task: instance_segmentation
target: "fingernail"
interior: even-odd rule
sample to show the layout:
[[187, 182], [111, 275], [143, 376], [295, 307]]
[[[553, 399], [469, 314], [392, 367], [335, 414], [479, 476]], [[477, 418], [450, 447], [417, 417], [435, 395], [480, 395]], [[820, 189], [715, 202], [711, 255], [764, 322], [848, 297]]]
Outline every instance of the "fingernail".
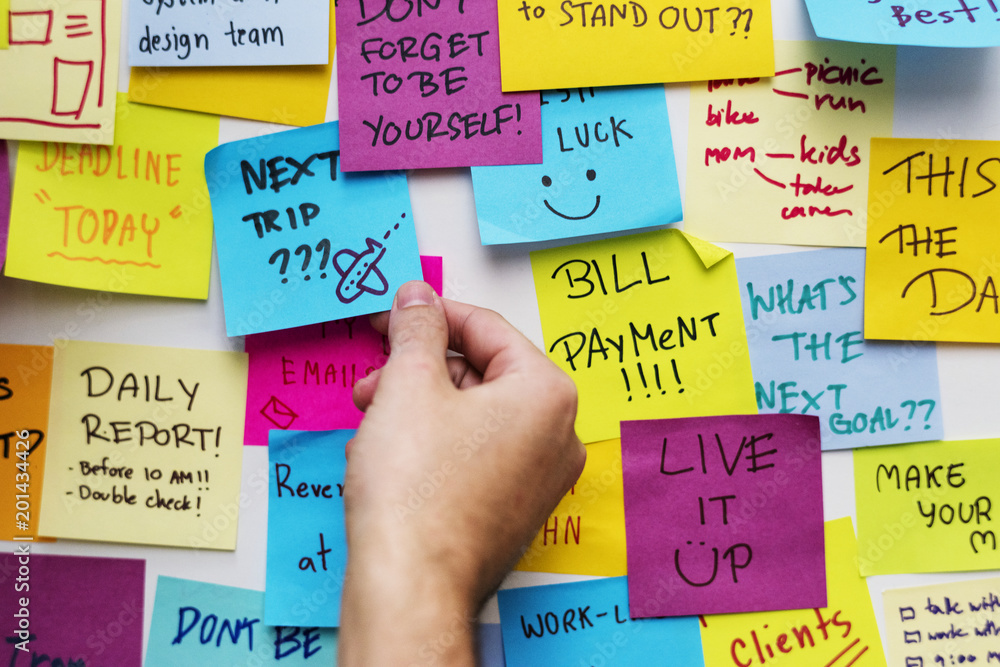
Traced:
[[398, 290], [395, 298], [397, 307], [402, 309], [413, 306], [428, 306], [433, 304], [435, 295], [434, 291], [426, 282], [418, 281], [410, 281], [401, 286]]

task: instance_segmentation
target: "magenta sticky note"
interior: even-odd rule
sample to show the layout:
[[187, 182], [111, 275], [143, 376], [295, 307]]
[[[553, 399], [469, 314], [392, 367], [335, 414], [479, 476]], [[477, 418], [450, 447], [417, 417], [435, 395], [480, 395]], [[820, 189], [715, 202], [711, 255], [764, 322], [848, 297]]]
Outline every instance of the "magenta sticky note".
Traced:
[[342, 0], [337, 7], [337, 74], [340, 115], [341, 168], [345, 171], [540, 163], [542, 159], [540, 100], [537, 92], [501, 93], [497, 3], [444, 0], [435, 3], [382, 0]]
[[145, 560], [32, 554], [33, 543], [14, 543], [0, 558], [4, 582], [0, 596], [0, 614], [4, 620], [4, 657], [11, 656], [10, 664], [15, 665], [14, 656], [24, 656], [15, 664], [35, 665], [140, 665], [142, 660]]
[[826, 606], [825, 561], [819, 419], [813, 415], [780, 414], [720, 416], [621, 422], [629, 601], [632, 618], [757, 611]]
[[[367, 315], [318, 324], [246, 336], [245, 343], [249, 359], [248, 386], [244, 441], [246, 445], [268, 446], [268, 430], [326, 430], [356, 428], [364, 414], [354, 406], [352, 394], [356, 382], [384, 364], [389, 352], [387, 340], [371, 326]], [[442, 287], [442, 257], [420, 257], [424, 278], [440, 295]]]
[[0, 139], [0, 269], [5, 264], [10, 213], [10, 200], [11, 194], [9, 164], [7, 144], [5, 140]]

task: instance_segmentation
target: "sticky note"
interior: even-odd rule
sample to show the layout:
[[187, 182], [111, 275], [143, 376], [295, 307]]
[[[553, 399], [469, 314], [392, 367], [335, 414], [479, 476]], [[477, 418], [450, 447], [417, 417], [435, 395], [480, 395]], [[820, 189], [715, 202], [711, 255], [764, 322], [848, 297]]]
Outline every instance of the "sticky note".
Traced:
[[205, 167], [213, 212], [223, 294], [227, 335], [234, 336], [300, 326], [390, 309], [395, 290], [406, 281], [422, 278], [405, 175], [401, 173], [344, 174], [341, 170], [337, 122], [223, 144], [206, 155]]
[[810, 20], [817, 35], [829, 39], [880, 44], [946, 47], [988, 47], [1000, 45], [1000, 33], [996, 21], [1000, 20], [1000, 8], [994, 1], [971, 7], [965, 2], [941, 2], [918, 5], [899, 5], [872, 3], [867, 0], [852, 0], [845, 2], [838, 0], [806, 0]]
[[236, 667], [245, 665], [316, 666], [331, 666], [336, 663], [337, 637], [334, 630], [311, 627], [272, 627], [263, 622], [264, 592], [159, 575], [157, 580], [151, 625], [144, 665], [148, 667], [172, 667], [183, 664], [210, 664], [222, 667]]
[[685, 229], [708, 240], [719, 241], [862, 247], [865, 241], [865, 216], [870, 138], [892, 135], [896, 49], [890, 47], [826, 42], [776, 42], [775, 47], [776, 72], [774, 78], [715, 81], [694, 85], [691, 90]]
[[600, 576], [622, 576], [627, 574], [626, 560], [621, 449], [620, 440], [616, 439], [588, 445], [585, 467], [576, 483], [555, 508], [514, 569], [529, 571]]
[[754, 376], [757, 407], [760, 412], [814, 414], [820, 418], [823, 450], [936, 439], [943, 436], [941, 403], [937, 369], [937, 354], [934, 345], [863, 340], [863, 307], [865, 252], [861, 249], [829, 249], [740, 259], [736, 261]]
[[501, 628], [500, 624], [494, 623], [479, 623], [477, 637], [477, 664], [483, 667], [505, 667], [506, 663], [503, 648]]
[[484, 245], [566, 238], [678, 222], [681, 218], [681, 205], [663, 85], [614, 88], [587, 88], [541, 92], [543, 164], [472, 167], [472, 177], [481, 238]]
[[736, 415], [622, 422], [622, 454], [630, 611], [633, 617], [672, 616], [699, 613], [726, 613], [826, 606], [822, 482], [818, 417], [806, 415]]
[[873, 139], [868, 218], [865, 305], [865, 338], [1000, 343], [1000, 326], [994, 316], [1000, 312], [1000, 304], [994, 276], [999, 268], [995, 248], [1000, 239], [995, 223], [997, 165], [1000, 161], [1000, 142], [923, 139]]
[[2, 269], [6, 258], [10, 211], [11, 185], [7, 144], [5, 140], [0, 139], [0, 269]]
[[[328, 627], [339, 627], [341, 594], [347, 558], [347, 549], [343, 507], [344, 476], [346, 465], [345, 444], [356, 434], [353, 429], [329, 431], [271, 431], [268, 452], [269, 456], [267, 564], [265, 595], [264, 622], [268, 625], [299, 625]], [[322, 594], [326, 599], [321, 603], [313, 599]]]
[[128, 95], [129, 101], [296, 126], [307, 126], [324, 122], [332, 77], [335, 42], [334, 5], [330, 3], [328, 58], [326, 64], [310, 65], [291, 65], [278, 68], [264, 66], [186, 67], [165, 68], [155, 67], [131, 67]]
[[9, 0], [9, 22], [5, 11], [3, 20], [9, 27], [9, 47], [0, 54], [0, 88], [6, 92], [0, 99], [0, 137], [10, 139], [111, 144], [115, 138], [116, 96], [122, 0]]
[[116, 143], [112, 147], [47, 142], [39, 143], [20, 142], [17, 164], [17, 187], [13, 197], [6, 274], [12, 277], [88, 289], [135, 294], [207, 299], [211, 260], [212, 228], [204, 175], [200, 165], [205, 151], [217, 143], [219, 117], [131, 104], [121, 96]]
[[310, 3], [306, 11], [300, 6], [262, 0], [214, 0], [210, 2], [193, 4], [170, 0], [146, 0], [129, 8], [128, 62], [130, 66], [178, 67], [248, 65], [293, 65], [326, 64], [329, 58], [327, 29], [329, 5], [325, 0]]
[[770, 0], [737, 0], [725, 8], [710, 8], [690, 0], [667, 2], [659, 0], [630, 3], [626, 6], [598, 3], [592, 5], [543, 0], [528, 3], [505, 0], [499, 3], [499, 28], [503, 43], [501, 55], [502, 84], [504, 91], [705, 80], [738, 77], [767, 76], [774, 74], [774, 63]]
[[54, 354], [51, 411], [48, 429], [45, 486], [43, 490], [41, 534], [87, 540], [231, 550], [235, 548], [242, 458], [242, 406], [246, 388], [246, 355], [241, 353], [57, 340]]
[[[7, 575], [0, 601], [0, 611], [6, 620], [5, 655], [10, 655], [10, 664], [137, 665], [141, 663], [144, 604], [145, 561], [136, 559], [48, 555], [34, 553], [30, 541], [16, 544], [0, 556], [0, 566]], [[26, 564], [28, 572], [23, 582], [20, 570]]]
[[601, 659], [625, 665], [647, 664], [651, 655], [669, 655], [673, 664], [700, 667], [703, 663], [698, 631], [698, 619], [693, 617], [634, 620], [629, 618], [627, 585], [625, 576], [580, 582], [501, 590], [497, 593], [506, 662], [510, 666], [598, 664]]
[[40, 346], [0, 344], [0, 441], [3, 447], [3, 458], [0, 462], [0, 478], [10, 493], [0, 495], [0, 512], [11, 518], [0, 533], [3, 539], [38, 536], [39, 513], [46, 458], [48, 418], [52, 376], [52, 346]]
[[338, 88], [345, 171], [536, 163], [542, 160], [538, 93], [501, 94], [496, 2], [466, 3], [462, 0], [404, 5], [387, 0], [370, 3], [363, 0], [347, 0], [338, 7]]
[[[387, 361], [389, 352], [388, 340], [371, 326], [369, 319], [364, 316], [246, 336], [245, 349], [249, 356], [248, 386], [244, 435], [246, 444], [267, 446], [269, 429], [326, 430], [358, 427], [364, 414], [353, 403], [353, 386]], [[424, 279], [440, 294], [442, 289], [442, 257], [420, 257]]]
[[826, 573], [828, 601], [826, 606], [806, 609], [703, 616], [701, 633], [706, 667], [756, 667], [773, 663], [789, 667], [814, 667], [818, 665], [855, 665], [859, 667], [885, 667], [886, 662], [866, 580], [859, 576], [855, 564], [856, 542], [850, 517], [825, 522]]
[[854, 476], [858, 526], [858, 560], [860, 573], [864, 576], [880, 574], [985, 570], [1000, 568], [1000, 552], [997, 548], [997, 528], [994, 520], [998, 499], [995, 472], [1000, 464], [1000, 442], [996, 439], [920, 443], [854, 450]]
[[668, 414], [680, 416], [755, 412], [755, 398], [732, 253], [675, 230], [665, 230], [532, 252], [531, 261], [547, 355], [576, 382], [580, 398], [575, 431], [585, 443], [619, 437], [619, 420], [652, 418]]
[[1000, 633], [1000, 578], [964, 580], [940, 584], [885, 590], [883, 594], [888, 651], [893, 665], [923, 664], [928, 666], [942, 664], [988, 664], [1000, 658], [997, 649], [997, 637]]
[[[10, 20], [0, 20], [0, 49], [9, 49], [9, 30]], [[9, 16], [10, 3], [9, 0], [0, 0], [0, 17], [5, 17]]]

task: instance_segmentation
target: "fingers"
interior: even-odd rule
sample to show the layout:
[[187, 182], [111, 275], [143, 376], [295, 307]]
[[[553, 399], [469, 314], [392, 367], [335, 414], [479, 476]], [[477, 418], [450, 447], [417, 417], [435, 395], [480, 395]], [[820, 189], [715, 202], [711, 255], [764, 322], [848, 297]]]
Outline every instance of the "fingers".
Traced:
[[[462, 357], [447, 357], [446, 362], [447, 370], [452, 383], [457, 389], [464, 389], [481, 384], [483, 380], [482, 375], [475, 369]], [[377, 389], [381, 375], [381, 368], [373, 370], [370, 374], [356, 382], [353, 389], [353, 400], [357, 408], [365, 412], [371, 403]]]
[[[519, 331], [496, 312], [475, 306], [446, 299], [436, 298], [443, 310], [447, 327], [446, 333], [447, 337], [446, 348], [462, 354], [483, 379], [487, 381], [511, 371], [528, 366], [537, 371], [539, 361], [555, 370], [554, 364]], [[390, 332], [390, 343], [394, 345], [391, 333], [397, 307], [394, 303], [393, 312], [372, 314], [371, 319], [372, 327], [383, 333]]]
[[540, 368], [538, 364], [555, 367], [522, 333], [496, 312], [467, 304], [443, 299], [448, 324], [450, 349], [463, 355], [474, 369], [479, 371], [487, 381], [511, 371], [527, 367], [534, 372]]
[[455, 387], [459, 389], [464, 389], [482, 384], [483, 380], [482, 374], [470, 365], [468, 361], [462, 357], [448, 357], [446, 361], [451, 380]]
[[373, 399], [379, 383], [379, 379], [381, 375], [381, 368], [372, 371], [370, 374], [356, 382], [353, 388], [352, 397], [356, 407], [362, 411], [367, 411], [368, 407]]
[[383, 312], [372, 313], [369, 317], [370, 322], [374, 328], [380, 333], [384, 334], [388, 331], [389, 311], [381, 311]]
[[426, 283], [412, 280], [398, 288], [388, 322], [388, 336], [391, 349], [390, 359], [373, 381], [378, 388], [388, 383], [382, 379], [392, 377], [392, 385], [400, 387], [404, 391], [411, 391], [414, 386], [425, 387], [428, 380], [448, 383], [449, 375], [445, 360], [448, 346], [448, 326], [442, 301]]

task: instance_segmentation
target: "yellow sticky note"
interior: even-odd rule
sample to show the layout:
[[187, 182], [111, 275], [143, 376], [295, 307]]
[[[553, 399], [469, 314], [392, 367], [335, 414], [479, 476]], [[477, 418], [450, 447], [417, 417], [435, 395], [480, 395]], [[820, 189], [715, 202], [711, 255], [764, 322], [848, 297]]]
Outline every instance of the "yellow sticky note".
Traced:
[[619, 420], [745, 413], [757, 413], [733, 255], [672, 229], [531, 252], [531, 262], [547, 355], [576, 381], [580, 397], [576, 431], [584, 443], [619, 437]]
[[977, 664], [988, 665], [995, 660], [1000, 660], [1000, 647], [996, 638], [1000, 632], [1000, 578], [961, 581], [925, 586], [883, 591], [888, 654], [893, 665], [968, 665]]
[[0, 480], [9, 493], [0, 494], [0, 512], [11, 519], [0, 530], [0, 539], [9, 540], [16, 537], [37, 537], [40, 509], [40, 503], [47, 444], [47, 429], [51, 384], [53, 347], [44, 346], [14, 345], [2, 344], [0, 348], [0, 441], [3, 457], [0, 461]]
[[825, 522], [826, 577], [829, 603], [821, 608], [704, 616], [701, 633], [706, 667], [757, 667], [777, 664], [781, 667], [814, 667], [820, 665], [854, 665], [858, 667], [885, 667], [886, 661], [866, 581], [858, 575], [854, 562], [856, 542], [850, 517]]
[[695, 84], [691, 89], [685, 230], [708, 239], [722, 241], [864, 247], [870, 138], [892, 134], [896, 47], [838, 42], [775, 42], [776, 77], [771, 78]]
[[865, 338], [1000, 343], [1000, 293], [995, 282], [1000, 276], [1000, 229], [995, 225], [1000, 176], [1000, 142], [932, 139], [873, 139], [869, 192], [865, 290]]
[[616, 439], [587, 445], [587, 463], [578, 481], [559, 503], [529, 547], [515, 569], [528, 571], [599, 576], [621, 576], [627, 574], [621, 450], [620, 440]]
[[43, 534], [75, 539], [229, 550], [235, 549], [240, 494], [247, 359], [245, 353], [193, 350], [57, 340], [52, 377], [52, 401], [40, 530]]
[[1000, 551], [997, 534], [1000, 530], [996, 509], [1000, 504], [996, 474], [1000, 466], [1000, 439], [967, 441], [931, 442], [854, 450], [854, 472], [858, 527], [858, 563], [862, 576], [898, 573], [940, 572], [1000, 569]]
[[5, 49], [9, 48], [9, 13], [10, 5], [9, 0], [0, 0], [0, 49]]
[[326, 65], [269, 67], [181, 67], [173, 68], [131, 67], [128, 100], [135, 102], [297, 126], [307, 126], [324, 122], [332, 75], [335, 44], [335, 10], [332, 2], [330, 8], [329, 47], [330, 63]]
[[[115, 116], [122, 4], [120, 0], [9, 0], [9, 45], [0, 56], [0, 137], [23, 140], [71, 141], [98, 144], [111, 144], [115, 136]], [[2, 22], [8, 22], [5, 11]]]
[[770, 0], [735, 0], [726, 8], [710, 8], [691, 0], [666, 2], [662, 0], [622, 3], [575, 3], [556, 0], [502, 0], [498, 1], [502, 90], [512, 91], [685, 81], [774, 75], [774, 60]]
[[116, 143], [110, 147], [79, 144], [20, 142], [15, 188], [12, 203], [6, 275], [18, 278], [105, 291], [202, 299], [207, 298], [211, 257], [212, 219], [203, 167], [204, 154], [218, 143], [219, 117], [131, 104], [121, 98]]

